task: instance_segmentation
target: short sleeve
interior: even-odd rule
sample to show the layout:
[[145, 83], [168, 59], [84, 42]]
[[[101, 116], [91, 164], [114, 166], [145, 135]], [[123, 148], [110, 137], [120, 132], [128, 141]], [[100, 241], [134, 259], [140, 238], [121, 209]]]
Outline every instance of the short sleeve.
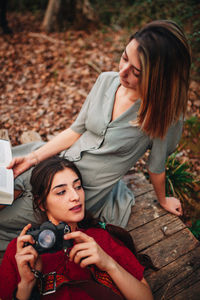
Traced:
[[180, 120], [175, 124], [170, 126], [167, 133], [166, 137], [163, 139], [158, 138], [154, 139], [153, 139], [150, 152], [148, 163], [147, 165], [150, 172], [155, 173], [161, 173], [165, 171], [165, 165], [167, 157], [174, 151], [181, 137], [182, 132], [183, 122], [184, 121]]
[[77, 133], [81, 134], [85, 132], [86, 130], [85, 126], [87, 118], [87, 115], [89, 107], [90, 106], [93, 99], [95, 99], [95, 95], [100, 83], [101, 79], [101, 74], [97, 79], [95, 83], [87, 97], [76, 119], [72, 125], [71, 124], [70, 128]]

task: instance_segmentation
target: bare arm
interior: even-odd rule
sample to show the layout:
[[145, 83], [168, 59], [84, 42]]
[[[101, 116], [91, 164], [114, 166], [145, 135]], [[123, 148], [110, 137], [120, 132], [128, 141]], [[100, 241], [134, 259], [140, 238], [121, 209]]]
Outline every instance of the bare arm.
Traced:
[[78, 139], [78, 138], [82, 135], [75, 132], [70, 128], [68, 128], [59, 134], [50, 141], [40, 148], [24, 157], [18, 157], [14, 158], [7, 168], [13, 168], [14, 174], [15, 177], [22, 173], [40, 161], [57, 154], [73, 145]]
[[163, 208], [172, 213], [179, 216], [182, 215], [182, 209], [181, 205], [180, 200], [174, 197], [166, 197], [165, 192], [165, 172], [159, 173], [161, 174], [153, 173], [148, 170], [150, 177], [152, 183], [157, 197], [160, 204]]
[[150, 289], [148, 284], [144, 278], [140, 281], [133, 276], [122, 267], [115, 261], [111, 258], [112, 262], [108, 265], [109, 267], [107, 271], [107, 272], [118, 287], [127, 300], [142, 300], [144, 299], [149, 300], [153, 300], [153, 297]]
[[35, 151], [34, 152], [34, 153], [37, 157], [39, 161], [41, 161], [59, 153], [64, 150], [67, 149], [75, 143], [76, 141], [81, 135], [77, 133], [70, 128], [68, 128], [56, 136], [50, 141], [40, 148]]
[[144, 277], [141, 282], [133, 276], [128, 272], [121, 266], [99, 246], [93, 238], [82, 232], [77, 231], [65, 235], [64, 239], [75, 239], [76, 243], [73, 247], [69, 254], [70, 260], [78, 264], [83, 268], [89, 265], [94, 264], [101, 270], [107, 272], [110, 276], [126, 299], [135, 300], [151, 300], [153, 299], [151, 291]]

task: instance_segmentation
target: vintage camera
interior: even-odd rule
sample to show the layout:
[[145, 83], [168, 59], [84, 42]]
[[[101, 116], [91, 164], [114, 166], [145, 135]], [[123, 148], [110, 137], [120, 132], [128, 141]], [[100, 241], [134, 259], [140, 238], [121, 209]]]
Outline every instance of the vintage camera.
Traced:
[[[37, 228], [31, 228], [27, 231], [26, 235], [31, 235], [34, 239], [35, 240], [35, 244], [31, 244], [36, 250], [39, 254], [56, 252], [63, 249], [64, 248], [70, 248], [73, 246], [73, 242], [70, 238], [70, 240], [64, 240], [63, 238], [64, 234], [71, 232], [71, 228], [70, 227], [67, 223], [61, 222], [56, 226], [50, 221], [46, 221]], [[30, 245], [30, 243], [26, 243], [25, 246]]]

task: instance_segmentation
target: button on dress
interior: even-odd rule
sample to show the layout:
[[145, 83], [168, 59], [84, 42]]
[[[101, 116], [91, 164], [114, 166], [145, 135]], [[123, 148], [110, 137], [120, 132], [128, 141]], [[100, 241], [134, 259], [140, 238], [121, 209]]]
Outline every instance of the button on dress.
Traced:
[[[86, 208], [92, 212], [94, 216], [100, 217], [103, 221], [124, 227], [126, 226], [131, 212], [131, 207], [134, 203], [134, 198], [133, 194], [121, 179], [126, 173], [149, 148], [150, 150], [148, 165], [149, 170], [154, 173], [160, 173], [164, 172], [166, 159], [174, 150], [181, 136], [183, 120], [181, 120], [171, 126], [168, 130], [166, 137], [163, 139], [158, 138], [152, 139], [148, 136], [138, 127], [132, 125], [131, 121], [136, 120], [138, 111], [141, 103], [140, 98], [126, 111], [113, 121], [111, 121], [114, 102], [115, 98], [115, 94], [120, 84], [119, 75], [117, 72], [105, 72], [100, 75], [88, 96], [75, 122], [71, 125], [71, 129], [82, 135], [68, 150], [62, 152], [61, 154], [76, 164], [82, 175], [86, 198]], [[4, 208], [0, 213], [0, 250], [4, 250], [9, 241], [16, 236], [25, 225], [30, 222], [36, 223], [32, 208], [30, 180], [31, 169], [16, 178], [15, 183], [15, 189], [22, 189], [24, 192], [21, 198], [14, 202], [12, 206]], [[28, 154], [44, 144], [40, 142], [13, 147], [13, 156], [19, 156]]]

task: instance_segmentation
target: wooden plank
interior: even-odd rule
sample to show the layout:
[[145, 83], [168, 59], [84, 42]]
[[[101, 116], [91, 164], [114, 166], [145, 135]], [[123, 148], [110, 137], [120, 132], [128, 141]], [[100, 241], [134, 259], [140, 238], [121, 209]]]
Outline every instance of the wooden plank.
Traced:
[[174, 215], [170, 214], [165, 214], [167, 215], [162, 216], [131, 231], [130, 232], [131, 235], [134, 241], [137, 246], [137, 250], [140, 251], [162, 240], [167, 236], [169, 236], [181, 230], [186, 227], [182, 221]]
[[132, 212], [127, 226], [126, 228], [129, 232], [130, 231], [149, 222], [166, 214], [169, 214], [162, 208], [161, 208], [157, 200], [156, 201], [155, 193], [152, 191], [144, 195], [138, 197], [135, 204], [132, 208]]
[[[158, 292], [154, 293], [154, 300], [167, 299], [172, 299], [174, 300], [176, 296], [179, 298], [181, 293], [182, 295], [186, 293], [185, 290], [186, 290], [192, 286], [197, 283], [200, 283], [200, 269], [199, 269], [194, 272], [190, 274], [190, 275], [179, 282], [177, 282], [173, 287], [170, 285], [170, 281], [169, 283], [165, 285], [165, 290], [159, 290]], [[192, 299], [195, 297], [197, 297], [197, 291], [193, 290], [191, 290], [191, 296], [194, 297], [190, 299]], [[180, 298], [183, 299], [189, 299], [187, 298]], [[199, 293], [199, 297], [200, 299], [200, 295]]]
[[164, 294], [165, 290], [166, 290], [167, 286], [170, 286], [170, 290], [174, 285], [188, 277], [191, 274], [197, 270], [200, 269], [200, 246], [180, 257], [176, 259], [176, 260], [162, 268], [158, 271], [152, 271], [151, 274], [147, 275], [145, 271], [145, 277], [149, 283], [153, 292], [155, 292], [159, 290]]
[[123, 177], [123, 179], [127, 185], [133, 192], [135, 197], [137, 197], [153, 190], [153, 187], [145, 177], [143, 173], [135, 173], [131, 172], [127, 174]]
[[152, 260], [156, 267], [161, 268], [167, 265], [178, 258], [179, 257], [187, 253], [199, 245], [200, 243], [187, 228], [184, 229], [178, 232], [155, 244], [141, 252], [149, 255], [152, 259]]
[[169, 299], [178, 300], [200, 300], [200, 243], [186, 227], [184, 223], [177, 217], [168, 213], [162, 209], [156, 200], [155, 194], [147, 182], [147, 184], [142, 176], [138, 179], [128, 176], [126, 182], [133, 191], [136, 197], [136, 202], [132, 209], [132, 213], [127, 227], [133, 238], [137, 248], [140, 252], [148, 254], [152, 259], [154, 263], [159, 269], [159, 271], [146, 271], [145, 276], [150, 284], [154, 295], [154, 300], [165, 300]]
[[[200, 298], [200, 281], [198, 281], [193, 285], [192, 285], [186, 289], [185, 290], [185, 287], [183, 291], [172, 298], [169, 299], [178, 300], [199, 300]], [[164, 299], [166, 298], [162, 299], [162, 300], [166, 300]]]

